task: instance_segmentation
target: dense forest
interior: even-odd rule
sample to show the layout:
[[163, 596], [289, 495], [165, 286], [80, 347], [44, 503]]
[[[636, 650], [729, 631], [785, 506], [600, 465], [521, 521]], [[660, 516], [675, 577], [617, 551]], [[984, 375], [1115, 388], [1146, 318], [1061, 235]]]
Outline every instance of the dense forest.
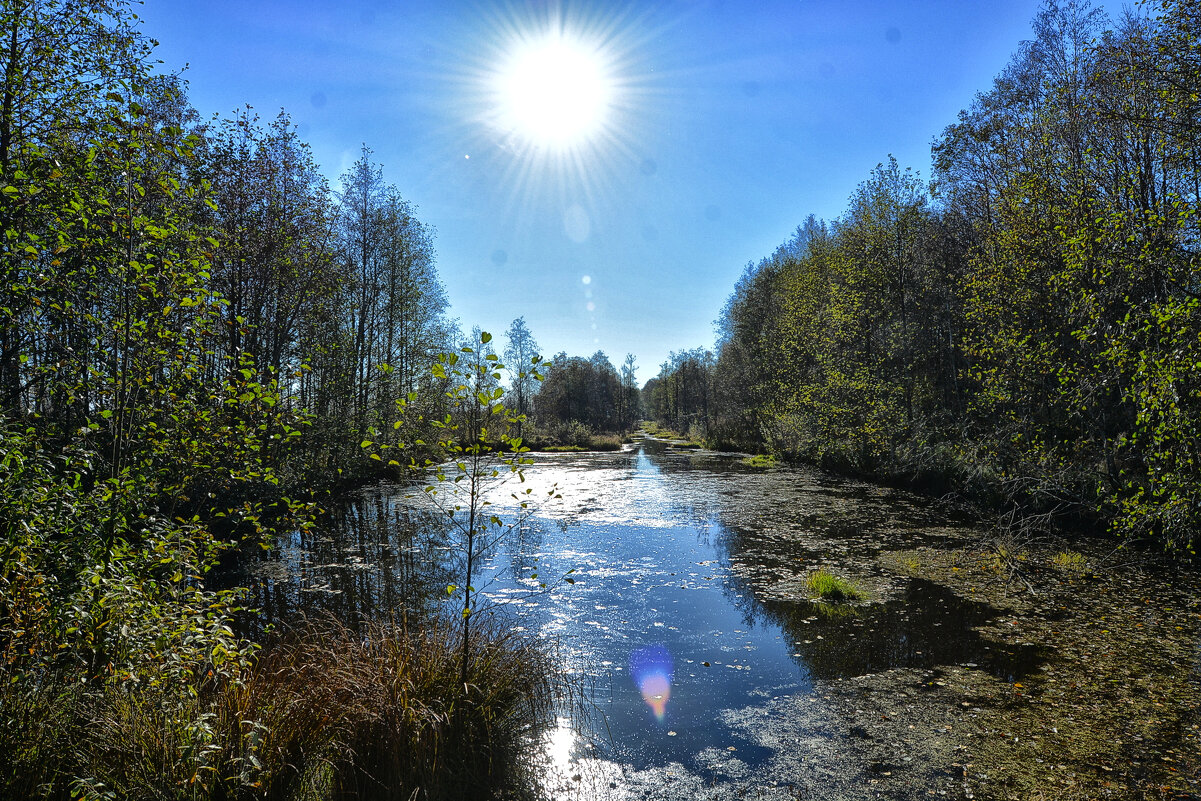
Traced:
[[933, 143], [933, 178], [928, 182], [890, 159], [873, 170], [854, 192], [843, 215], [830, 222], [809, 218], [771, 255], [747, 267], [717, 321], [717, 350], [678, 351], [643, 389], [649, 416], [717, 446], [760, 451], [958, 494], [1034, 525], [1102, 522], [1126, 537], [1154, 539], [1173, 552], [1192, 552], [1201, 518], [1201, 384], [1201, 288], [1198, 284], [1201, 87], [1201, 8], [1192, 3], [1162, 0], [1114, 22], [1082, 3], [1048, 3], [1034, 21], [1034, 33], [999, 76]]

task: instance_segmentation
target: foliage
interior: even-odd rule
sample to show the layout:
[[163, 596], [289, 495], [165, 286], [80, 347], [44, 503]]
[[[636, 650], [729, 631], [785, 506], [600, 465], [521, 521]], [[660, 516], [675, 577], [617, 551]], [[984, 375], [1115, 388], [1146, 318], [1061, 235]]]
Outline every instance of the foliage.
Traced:
[[603, 352], [599, 350], [589, 358], [570, 357], [561, 352], [544, 365], [544, 380], [533, 402], [534, 415], [540, 428], [563, 444], [589, 445], [586, 440], [593, 432], [608, 433], [623, 432], [632, 428], [638, 412], [638, 392], [634, 382], [635, 363], [632, 356], [627, 356], [621, 377]]
[[[462, 560], [459, 583], [446, 586], [447, 596], [461, 597], [460, 671], [462, 687], [467, 688], [474, 658], [471, 637], [473, 619], [480, 609], [481, 588], [475, 587], [482, 561], [498, 542], [529, 516], [536, 498], [532, 487], [514, 489], [510, 494], [518, 512], [506, 522], [494, 509], [493, 495], [510, 482], [524, 483], [529, 449], [515, 432], [525, 418], [504, 404], [505, 391], [501, 383], [505, 367], [491, 347], [492, 335], [476, 329], [472, 341], [455, 352], [441, 354], [432, 369], [434, 376], [446, 383], [447, 410], [441, 419], [427, 421], [438, 437], [433, 444], [444, 461], [440, 463], [410, 455], [407, 469], [433, 477], [423, 488], [423, 495], [449, 524]], [[426, 421], [412, 418], [408, 405], [417, 398], [411, 395], [397, 402], [401, 417], [394, 424], [394, 430], [419, 430]], [[391, 445], [364, 438], [360, 445], [375, 459], [382, 462]], [[550, 486], [546, 498], [558, 498], [557, 485]], [[537, 369], [541, 359], [531, 357], [531, 368]], [[401, 462], [390, 458], [389, 463], [399, 467]], [[543, 378], [534, 372], [535, 381]]]
[[960, 494], [986, 507], [1054, 518], [1058, 524], [1105, 522], [1118, 534], [1156, 540], [1171, 551], [1190, 553], [1197, 533], [1201, 466], [1196, 456], [1201, 390], [1196, 384], [1201, 328], [1196, 282], [1199, 168], [1194, 147], [1200, 113], [1196, 15], [1186, 3], [1150, 2], [1109, 31], [1104, 15], [1086, 2], [1046, 0], [1034, 21], [1034, 38], [934, 143], [934, 181], [928, 186], [890, 157], [859, 186], [841, 217], [829, 224], [811, 218], [771, 256], [746, 268], [719, 319], [717, 354], [680, 351], [642, 391], [650, 416], [681, 431], [696, 425], [707, 440]]

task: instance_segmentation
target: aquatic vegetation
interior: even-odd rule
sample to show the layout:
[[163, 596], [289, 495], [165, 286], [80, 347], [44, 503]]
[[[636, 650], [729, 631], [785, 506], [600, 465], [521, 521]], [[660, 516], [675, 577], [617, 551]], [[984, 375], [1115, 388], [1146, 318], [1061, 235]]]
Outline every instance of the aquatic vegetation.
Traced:
[[829, 603], [824, 599], [812, 602], [809, 608], [816, 614], [817, 618], [828, 622], [844, 620], [856, 617], [861, 614], [862, 607], [839, 603]]
[[777, 466], [778, 461], [774, 455], [768, 454], [757, 454], [740, 460], [741, 464], [752, 467], [765, 468]]
[[832, 601], [861, 600], [865, 598], [865, 594], [861, 589], [851, 582], [835, 575], [823, 567], [810, 574], [806, 580], [806, 587], [815, 595], [823, 599]]

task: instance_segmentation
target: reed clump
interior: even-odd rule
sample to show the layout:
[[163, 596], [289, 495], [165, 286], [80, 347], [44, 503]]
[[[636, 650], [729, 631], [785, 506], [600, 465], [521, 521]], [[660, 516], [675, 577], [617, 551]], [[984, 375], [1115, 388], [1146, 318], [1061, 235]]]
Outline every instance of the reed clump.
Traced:
[[[497, 625], [480, 624], [474, 634], [468, 684], [460, 684], [458, 628], [446, 621], [375, 623], [353, 630], [329, 619], [296, 626], [266, 646], [242, 676], [205, 687], [153, 687], [115, 683], [93, 690], [66, 689], [53, 695], [42, 691], [26, 699], [26, 718], [52, 724], [54, 735], [26, 744], [24, 757], [14, 753], [0, 778], [0, 790], [19, 790], [27, 798], [144, 799], [267, 799], [283, 801], [319, 801], [323, 799], [447, 799], [499, 796], [536, 796], [537, 745], [554, 719], [555, 670], [549, 653]], [[21, 720], [22, 709], [7, 708], [6, 721]], [[21, 700], [8, 687], [4, 702]]]

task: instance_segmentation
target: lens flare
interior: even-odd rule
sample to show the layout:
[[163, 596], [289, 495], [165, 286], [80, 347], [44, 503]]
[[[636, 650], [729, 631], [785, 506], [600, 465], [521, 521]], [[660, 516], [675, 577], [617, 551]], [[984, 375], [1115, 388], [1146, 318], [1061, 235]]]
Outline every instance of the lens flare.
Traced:
[[667, 703], [669, 699], [673, 672], [673, 664], [670, 652], [661, 644], [656, 643], [636, 650], [631, 653], [629, 662], [630, 674], [641, 693], [644, 700], [652, 710], [657, 720], [662, 722], [665, 716]]

